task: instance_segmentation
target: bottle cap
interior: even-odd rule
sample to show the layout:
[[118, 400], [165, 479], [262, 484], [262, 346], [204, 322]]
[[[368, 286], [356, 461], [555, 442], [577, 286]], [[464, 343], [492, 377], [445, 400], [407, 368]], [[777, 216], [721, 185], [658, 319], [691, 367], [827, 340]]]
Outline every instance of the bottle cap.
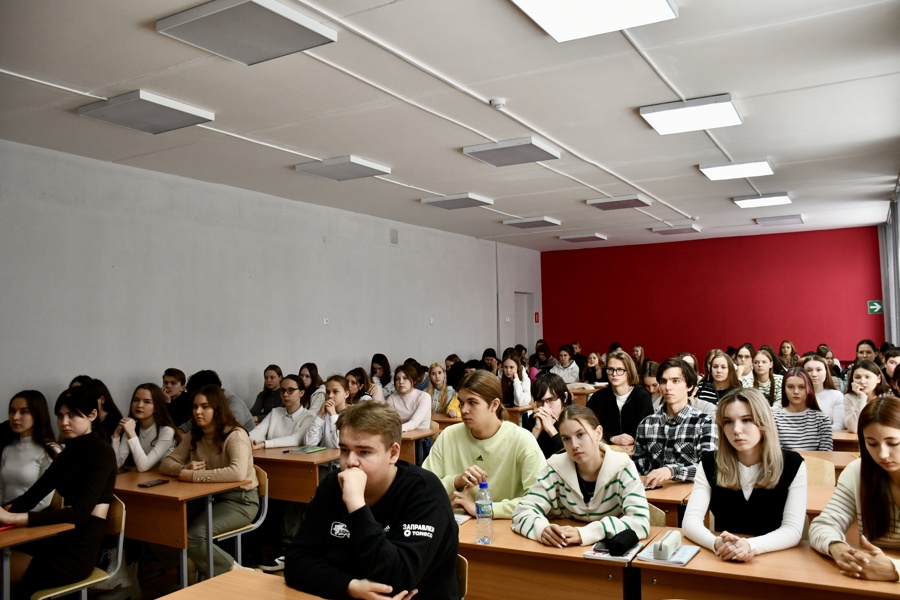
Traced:
[[479, 483], [479, 488], [482, 489], [487, 489], [488, 487], [488, 483], [483, 481]]

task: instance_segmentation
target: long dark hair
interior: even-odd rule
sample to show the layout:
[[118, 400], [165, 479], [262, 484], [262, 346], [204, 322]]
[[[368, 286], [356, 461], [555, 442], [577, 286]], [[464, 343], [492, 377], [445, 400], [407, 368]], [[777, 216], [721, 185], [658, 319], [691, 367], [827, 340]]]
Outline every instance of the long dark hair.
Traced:
[[365, 369], [361, 367], [356, 367], [347, 372], [345, 376], [346, 378], [353, 377], [357, 382], [359, 389], [357, 393], [351, 399], [351, 403], [358, 402], [363, 396], [368, 395], [373, 383]]
[[386, 356], [380, 353], [375, 353], [371, 359], [370, 378], [374, 381], [376, 377], [376, 373], [374, 367], [375, 363], [382, 367], [382, 376], [379, 380], [379, 382], [384, 388], [390, 380], [392, 373], [390, 364]]
[[[113, 399], [106, 385], [100, 379], [93, 379], [82, 386], [87, 389], [97, 398], [103, 398], [102, 409], [112, 418], [111, 422], [117, 424], [122, 420], [123, 416], [120, 410]], [[99, 413], [100, 407], [98, 401], [98, 425], [99, 423]]]
[[318, 388], [324, 384], [324, 382], [318, 372], [317, 364], [310, 362], [302, 364], [298, 372], [299, 376], [304, 368], [307, 370], [310, 376], [310, 385], [305, 390], [304, 398], [307, 400], [307, 408], [313, 394]]
[[[876, 424], [900, 430], [900, 399], [884, 394], [866, 405], [861, 412], [858, 423], [858, 437], [861, 453], [860, 497], [862, 532], [869, 540], [877, 540], [896, 528], [894, 521], [894, 511], [889, 509], [893, 504], [891, 492], [891, 479], [887, 472], [877, 464], [866, 448], [865, 431], [869, 425]], [[872, 507], [871, 511], [866, 509]]]
[[[47, 402], [45, 396], [37, 390], [23, 390], [12, 397], [9, 403], [10, 408], [14, 400], [21, 398], [25, 400], [28, 409], [32, 416], [34, 422], [31, 437], [33, 443], [42, 446], [47, 454], [52, 458], [56, 457], [60, 448], [54, 441]], [[13, 432], [7, 420], [0, 427], [0, 455], [7, 445], [18, 439], [19, 435]]]
[[[243, 429], [242, 425], [236, 420], [228, 405], [226, 397], [222, 388], [216, 385], [206, 385], [196, 392], [194, 399], [199, 395], [203, 395], [214, 412], [215, 430], [213, 436], [213, 442], [218, 452], [222, 451], [225, 440], [230, 433], [236, 429]], [[201, 427], [192, 418], [191, 433], [191, 452], [196, 451], [197, 442], [205, 437]]]
[[[153, 383], [145, 383], [137, 386], [132, 395], [132, 404], [136, 393], [140, 390], [145, 390], [149, 392], [154, 405], [153, 416], [157, 429], [157, 433], [151, 445], [155, 444], [163, 427], [169, 427], [175, 430], [175, 425], [168, 411], [166, 396], [160, 387]], [[134, 419], [131, 407], [129, 407], [129, 417]]]

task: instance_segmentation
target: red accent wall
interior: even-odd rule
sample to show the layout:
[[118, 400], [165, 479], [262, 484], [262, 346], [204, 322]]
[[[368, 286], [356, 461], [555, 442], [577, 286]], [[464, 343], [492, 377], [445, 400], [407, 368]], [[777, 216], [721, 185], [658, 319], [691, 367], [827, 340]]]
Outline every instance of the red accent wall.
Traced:
[[541, 254], [545, 338], [555, 352], [559, 345], [579, 340], [584, 354], [595, 349], [604, 353], [612, 341], [620, 342], [629, 352], [635, 343], [643, 344], [647, 358], [659, 361], [683, 351], [693, 352], [702, 361], [707, 350], [750, 342], [756, 347], [768, 343], [777, 349], [784, 338], [792, 340], [801, 354], [827, 342], [840, 360], [855, 358], [855, 344], [866, 337], [880, 345], [884, 340], [884, 315], [867, 315], [867, 301], [882, 298], [877, 228], [868, 227], [847, 229], [701, 240], [647, 245], [546, 252]]

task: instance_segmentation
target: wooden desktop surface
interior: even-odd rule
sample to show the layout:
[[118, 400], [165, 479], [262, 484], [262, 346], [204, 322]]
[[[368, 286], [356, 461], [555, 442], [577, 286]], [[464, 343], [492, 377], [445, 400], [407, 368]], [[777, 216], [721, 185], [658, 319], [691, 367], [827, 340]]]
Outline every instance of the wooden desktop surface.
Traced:
[[858, 434], [849, 432], [845, 430], [839, 431], [832, 431], [834, 446], [834, 451], [840, 451], [858, 454], [860, 449]]
[[830, 500], [836, 488], [830, 485], [810, 485], [807, 489], [807, 514], [810, 520], [819, 515]]
[[725, 598], [736, 600], [757, 600], [761, 598], [781, 598], [785, 597], [812, 598], [816, 600], [846, 600], [867, 597], [886, 597], [897, 598], [900, 591], [896, 582], [873, 582], [857, 580], [841, 575], [834, 561], [810, 548], [808, 542], [802, 542], [798, 547], [760, 555], [745, 563], [723, 561], [704, 548], [685, 566], [665, 565], [636, 560], [631, 564], [641, 570], [641, 600], [660, 600], [670, 598], [689, 598], [693, 600], [719, 600]]
[[459, 416], [455, 417], [451, 417], [445, 414], [436, 414], [432, 414], [431, 420], [439, 424], [440, 431], [442, 431], [451, 425], [463, 422]]
[[831, 462], [835, 465], [835, 474], [837, 479], [848, 464], [859, 457], [859, 452], [833, 451], [812, 451], [802, 450], [797, 452], [804, 456], [816, 457]]
[[0, 531], [0, 548], [6, 548], [33, 541], [61, 533], [75, 528], [74, 524], [68, 523], [55, 524], [33, 527], [16, 527], [11, 529]]
[[[475, 543], [475, 519], [470, 519], [459, 527], [459, 553], [469, 561], [467, 600], [527, 599], [547, 596], [555, 600], [615, 599], [620, 600], [624, 597], [627, 563], [584, 559], [583, 554], [591, 546], [572, 546], [564, 548], [553, 548], [513, 533], [510, 520], [496, 519], [493, 523], [493, 544], [485, 546]], [[554, 521], [577, 526], [585, 524], [574, 521]], [[651, 528], [650, 540], [661, 528]]]
[[652, 504], [666, 513], [666, 525], [670, 527], [676, 527], [678, 524], [678, 510], [680, 506], [685, 504], [693, 489], [693, 482], [674, 482], [670, 481], [663, 484], [662, 488], [654, 490], [645, 490], [648, 502]]
[[606, 386], [595, 386], [595, 387], [588, 389], [581, 388], [569, 389], [569, 391], [572, 395], [574, 403], [584, 406], [591, 395]]
[[295, 590], [285, 585], [283, 577], [276, 576], [240, 569], [239, 568], [162, 597], [167, 600], [207, 600], [212, 597], [218, 600], [245, 600], [249, 598], [265, 598], [265, 600], [314, 600], [320, 597]]
[[[249, 483], [249, 481], [233, 482], [197, 483], [185, 482], [166, 476], [155, 470], [141, 473], [134, 470], [129, 472], [117, 474], [114, 493], [125, 503], [127, 514], [125, 536], [131, 539], [182, 549], [187, 549], [187, 501], [234, 489]], [[139, 483], [155, 479], [164, 479], [170, 483], [148, 488], [137, 487]]]
[[431, 429], [417, 429], [402, 432], [401, 449], [399, 458], [413, 465], [416, 465], [415, 441], [435, 434]]
[[318, 465], [338, 459], [341, 452], [337, 449], [327, 449], [309, 454], [290, 452], [284, 453], [289, 448], [272, 448], [253, 451], [254, 464], [267, 472], [269, 488], [269, 495], [271, 499], [308, 503], [314, 496], [319, 482]]
[[521, 425], [521, 418], [523, 413], [533, 410], [535, 407], [533, 403], [525, 406], [505, 406], [507, 414], [507, 420], [517, 425]]

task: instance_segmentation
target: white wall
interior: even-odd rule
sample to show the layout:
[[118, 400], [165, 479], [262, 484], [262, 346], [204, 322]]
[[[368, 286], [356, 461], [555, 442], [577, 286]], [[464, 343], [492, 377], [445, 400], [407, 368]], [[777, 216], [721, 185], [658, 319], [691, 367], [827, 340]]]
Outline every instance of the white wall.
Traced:
[[[122, 409], [135, 385], [147, 381], [159, 382], [164, 368], [174, 365], [188, 373], [207, 367], [218, 371], [227, 389], [251, 400], [262, 386], [262, 369], [271, 362], [295, 373], [302, 362], [316, 361], [323, 376], [368, 363], [374, 351], [386, 353], [394, 366], [410, 355], [423, 362], [441, 360], [452, 351], [467, 359], [489, 347], [514, 345], [505, 322], [498, 331], [497, 285], [500, 281], [500, 315], [512, 314], [514, 291], [533, 292], [540, 311], [540, 256], [537, 252], [232, 188], [116, 165], [0, 140], [0, 353], [0, 403], [22, 388], [43, 390], [51, 404], [76, 373], [104, 379]], [[389, 229], [399, 230], [399, 246], [390, 244]]]

